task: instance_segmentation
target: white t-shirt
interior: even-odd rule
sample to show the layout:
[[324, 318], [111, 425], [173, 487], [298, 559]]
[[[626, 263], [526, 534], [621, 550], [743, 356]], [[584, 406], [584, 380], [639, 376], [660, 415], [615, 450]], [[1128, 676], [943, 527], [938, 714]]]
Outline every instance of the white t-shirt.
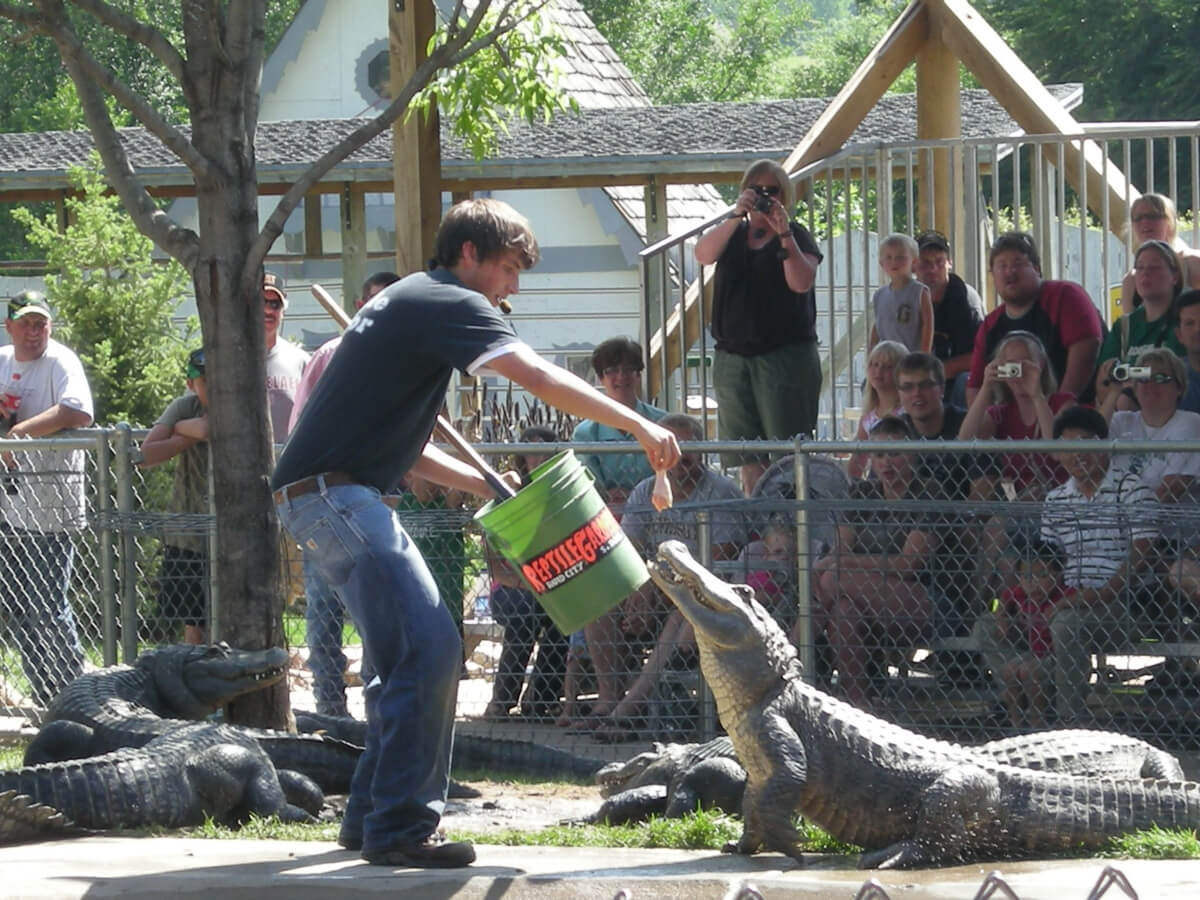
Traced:
[[698, 555], [698, 526], [696, 508], [705, 504], [714, 504], [711, 513], [711, 545], [731, 544], [740, 547], [747, 543], [746, 509], [721, 508], [720, 501], [746, 500], [741, 488], [731, 480], [714, 471], [706, 468], [700, 481], [687, 498], [676, 497], [676, 505], [661, 511], [654, 510], [651, 499], [655, 477], [647, 478], [635, 486], [628, 499], [621, 522], [623, 529], [646, 555], [653, 557], [660, 542], [673, 539], [682, 541], [693, 555]]
[[289, 435], [289, 428], [294, 399], [305, 367], [309, 359], [309, 353], [279, 336], [274, 346], [266, 352], [266, 385], [274, 442], [283, 444]]
[[[1200, 441], [1200, 414], [1179, 409], [1163, 426], [1153, 427], [1146, 424], [1139, 411], [1119, 411], [1114, 413], [1109, 432], [1110, 439]], [[1137, 473], [1152, 491], [1157, 490], [1166, 475], [1187, 475], [1200, 478], [1200, 452], [1160, 452], [1153, 453], [1119, 454], [1114, 460], [1114, 467]]]
[[[35, 450], [17, 452], [18, 472], [9, 484], [16, 486], [16, 493], [1, 492], [5, 522], [15, 527], [44, 532], [56, 532], [82, 527], [85, 520], [84, 473], [86, 454], [83, 450], [66, 451]], [[81, 362], [72, 350], [50, 338], [45, 354], [35, 360], [23, 362], [16, 361], [13, 346], [0, 347], [0, 393], [17, 399], [16, 422], [24, 421], [58, 404], [86, 412], [90, 418], [94, 413], [92, 395]]]

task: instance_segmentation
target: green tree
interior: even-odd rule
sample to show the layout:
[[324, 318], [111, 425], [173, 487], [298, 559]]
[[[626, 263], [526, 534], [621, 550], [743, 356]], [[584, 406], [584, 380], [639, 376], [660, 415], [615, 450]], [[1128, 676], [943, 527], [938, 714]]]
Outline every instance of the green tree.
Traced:
[[784, 96], [783, 63], [791, 54], [790, 45], [796, 34], [812, 25], [810, 4], [805, 0], [743, 0], [730, 9], [726, 20], [719, 19], [704, 0], [646, 0], [637, 4], [622, 0], [581, 0], [582, 6], [655, 103], [671, 103], [761, 99]]
[[48, 267], [57, 274], [46, 275], [46, 290], [56, 312], [55, 337], [78, 352], [94, 395], [96, 424], [104, 425], [124, 421], [137, 425], [150, 425], [181, 388], [184, 356], [194, 340], [195, 322], [190, 322], [182, 332], [171, 319], [189, 283], [186, 271], [175, 261], [154, 262], [152, 242], [138, 231], [116, 197], [108, 194], [100, 171], [74, 168], [69, 175], [80, 195], [65, 201], [72, 224], [61, 234], [53, 215], [40, 219], [24, 209], [15, 210], [15, 218], [29, 230], [29, 242], [44, 252]]
[[[786, 91], [788, 96], [811, 97], [830, 97], [836, 95], [867, 56], [907, 4], [904, 0], [858, 0], [855, 15], [827, 20], [815, 29], [804, 44], [801, 54], [787, 62]], [[915, 88], [915, 67], [910, 65], [889, 88], [889, 92], [913, 92]]]

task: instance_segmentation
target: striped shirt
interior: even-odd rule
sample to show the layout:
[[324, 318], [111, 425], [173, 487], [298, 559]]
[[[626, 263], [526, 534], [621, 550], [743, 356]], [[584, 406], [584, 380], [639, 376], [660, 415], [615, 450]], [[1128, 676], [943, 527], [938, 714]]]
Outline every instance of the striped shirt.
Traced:
[[1067, 557], [1064, 573], [1064, 585], [1073, 588], [1097, 588], [1106, 584], [1128, 559], [1132, 541], [1158, 537], [1158, 530], [1155, 524], [1158, 506], [1153, 494], [1138, 475], [1111, 466], [1093, 496], [1089, 497], [1080, 492], [1073, 477], [1048, 493], [1042, 512], [1042, 538], [1060, 546]]

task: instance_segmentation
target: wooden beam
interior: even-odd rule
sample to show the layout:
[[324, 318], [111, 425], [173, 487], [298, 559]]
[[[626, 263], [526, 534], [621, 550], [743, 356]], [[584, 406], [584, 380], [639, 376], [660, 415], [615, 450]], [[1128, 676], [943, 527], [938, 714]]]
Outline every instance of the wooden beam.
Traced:
[[322, 204], [321, 195], [315, 192], [309, 192], [304, 199], [304, 251], [306, 257], [323, 255], [322, 212]]
[[347, 183], [344, 187], [340, 205], [341, 236], [342, 240], [343, 293], [342, 302], [347, 311], [353, 313], [353, 302], [366, 275], [365, 193], [359, 184]]
[[[1078, 134], [1085, 130], [1055, 99], [1004, 40], [966, 0], [940, 0], [942, 4], [943, 38], [973, 74], [1028, 134]], [[1068, 145], [1065, 149], [1065, 175], [1076, 191], [1082, 193], [1085, 179], [1088, 207], [1098, 215], [1102, 212], [1104, 192], [1108, 192], [1108, 220], [1115, 230], [1123, 227], [1128, 218], [1127, 195], [1131, 203], [1140, 195], [1114, 163], [1108, 166], [1106, 180], [1102, 148], [1093, 141], [1083, 141], [1081, 145]]]
[[[961, 138], [961, 91], [958, 59], [942, 37], [942, 0], [925, 0], [929, 18], [929, 35], [916, 57], [916, 75], [917, 139]], [[962, 174], [958, 167], [953, 165], [952, 152], [946, 149], [936, 149], [929, 155], [922, 153], [919, 171], [919, 226], [929, 228], [937, 228], [950, 235], [954, 198], [962, 196]], [[952, 241], [963, 235], [951, 235]], [[932, 166], [925, 164], [931, 158]]]
[[914, 59], [928, 38], [929, 19], [924, 0], [913, 0], [871, 51], [783, 164], [787, 172], [794, 172], [811, 162], [828, 156], [840, 149], [895, 80]]

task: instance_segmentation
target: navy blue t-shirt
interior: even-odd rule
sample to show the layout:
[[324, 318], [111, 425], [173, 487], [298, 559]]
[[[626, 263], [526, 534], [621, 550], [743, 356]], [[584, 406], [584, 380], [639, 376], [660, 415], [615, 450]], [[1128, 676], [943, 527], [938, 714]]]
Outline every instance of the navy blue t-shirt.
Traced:
[[464, 287], [450, 272], [441, 269], [410, 275], [382, 291], [358, 312], [313, 391], [279, 459], [272, 480], [272, 489], [324, 472], [342, 472], [385, 493], [393, 491], [417, 459], [429, 437], [443, 403], [453, 368], [464, 372], [483, 355], [519, 340], [511, 327], [481, 294]]

